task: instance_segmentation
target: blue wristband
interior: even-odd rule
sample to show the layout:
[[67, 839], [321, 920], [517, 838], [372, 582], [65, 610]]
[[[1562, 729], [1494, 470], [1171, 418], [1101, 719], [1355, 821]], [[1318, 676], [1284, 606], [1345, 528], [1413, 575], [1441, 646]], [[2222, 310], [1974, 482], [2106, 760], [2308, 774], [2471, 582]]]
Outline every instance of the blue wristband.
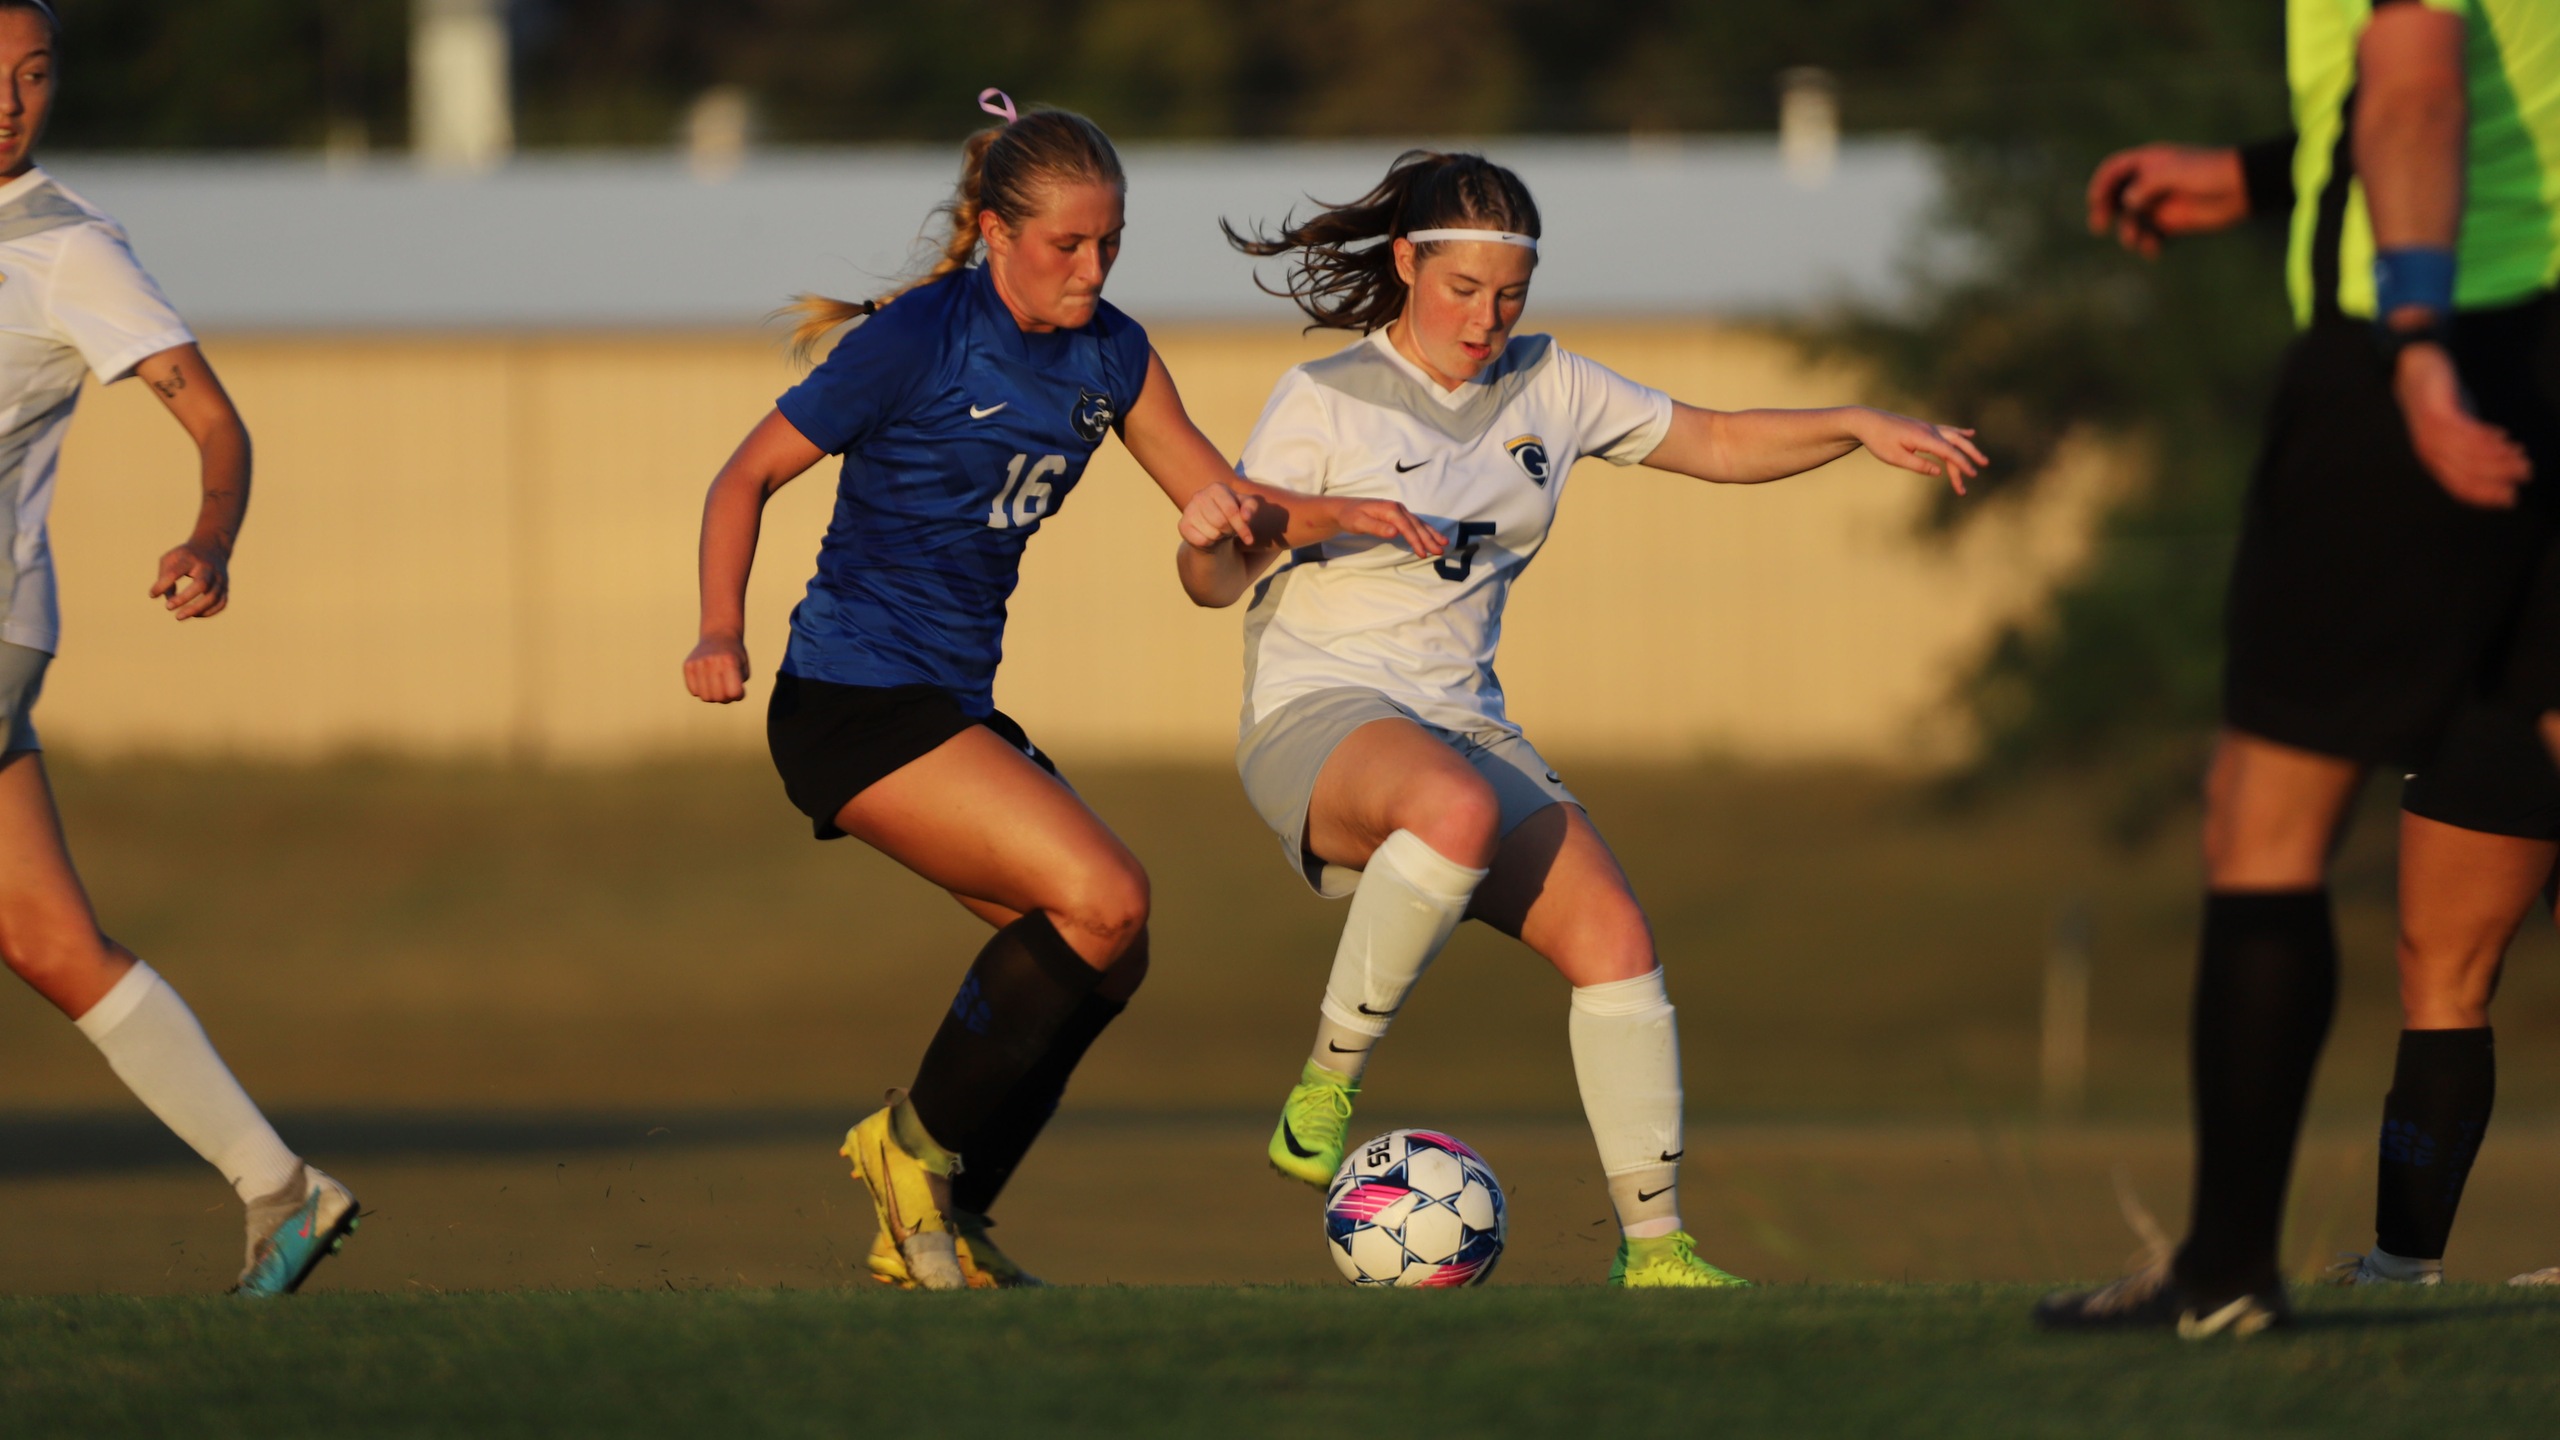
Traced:
[[2379, 251], [2374, 262], [2377, 323], [2384, 323], [2391, 314], [2405, 307], [2424, 307], [2443, 317], [2452, 314], [2456, 267], [2454, 252], [2449, 247], [2412, 247]]

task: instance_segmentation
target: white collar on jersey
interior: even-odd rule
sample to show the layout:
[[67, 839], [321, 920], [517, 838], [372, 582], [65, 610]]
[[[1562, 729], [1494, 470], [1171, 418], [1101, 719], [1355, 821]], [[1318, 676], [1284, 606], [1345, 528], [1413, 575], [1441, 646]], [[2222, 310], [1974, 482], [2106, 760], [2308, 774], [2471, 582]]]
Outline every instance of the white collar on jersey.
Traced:
[[1482, 228], [1436, 228], [1409, 232], [1401, 238], [1417, 244], [1439, 241], [1472, 241], [1513, 245], [1536, 251], [1538, 247], [1538, 238], [1528, 235]]

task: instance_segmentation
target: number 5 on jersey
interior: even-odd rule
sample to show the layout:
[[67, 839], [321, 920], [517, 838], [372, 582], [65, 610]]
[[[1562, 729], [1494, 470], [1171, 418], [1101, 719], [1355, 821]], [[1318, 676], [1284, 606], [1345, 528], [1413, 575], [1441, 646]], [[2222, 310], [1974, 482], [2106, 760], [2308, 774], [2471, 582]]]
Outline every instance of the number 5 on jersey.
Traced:
[[1019, 453], [1012, 458], [1005, 483], [993, 503], [987, 521], [988, 527], [999, 529], [1032, 525], [1046, 513], [1052, 493], [1049, 477], [1063, 474], [1067, 467], [1065, 457], [1055, 454], [1044, 456], [1025, 468], [1030, 456]]
[[1495, 534], [1499, 528], [1495, 523], [1468, 521], [1459, 523], [1456, 536], [1447, 553], [1435, 560], [1434, 569], [1445, 581], [1462, 582], [1469, 577], [1480, 539]]

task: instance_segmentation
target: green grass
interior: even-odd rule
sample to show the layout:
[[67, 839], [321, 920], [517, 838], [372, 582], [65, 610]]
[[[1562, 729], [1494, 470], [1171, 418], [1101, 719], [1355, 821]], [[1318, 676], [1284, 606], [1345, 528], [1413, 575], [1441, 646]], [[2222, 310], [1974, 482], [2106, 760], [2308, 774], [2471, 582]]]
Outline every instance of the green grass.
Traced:
[[1711, 1295], [1630, 1295], [1589, 1288], [1394, 1295], [1331, 1289], [1111, 1289], [940, 1298], [865, 1292], [523, 1293], [412, 1297], [320, 1296], [284, 1304], [96, 1298], [0, 1301], [0, 1411], [12, 1436], [847, 1435], [1790, 1435], [1925, 1436], [2510, 1435], [2544, 1432], [2560, 1403], [2560, 1303], [2498, 1290], [2309, 1295], [2301, 1328], [2244, 1342], [2189, 1345], [2164, 1335], [2043, 1337], [2024, 1323], [2032, 1291], [2014, 1287], [1806, 1287]]

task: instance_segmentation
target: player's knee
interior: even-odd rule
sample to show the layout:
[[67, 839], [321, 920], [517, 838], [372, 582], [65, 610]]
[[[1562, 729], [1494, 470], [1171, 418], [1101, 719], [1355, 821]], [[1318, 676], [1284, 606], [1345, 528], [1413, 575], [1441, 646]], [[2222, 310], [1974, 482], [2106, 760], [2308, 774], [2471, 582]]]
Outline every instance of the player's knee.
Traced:
[[2502, 966], [2503, 945], [2461, 942], [2419, 935], [2404, 927], [2398, 949], [2400, 999], [2407, 1029], [2454, 1029], [2486, 1026]]
[[1574, 927], [1570, 941], [1573, 962], [1570, 968], [1579, 984], [1594, 984], [1639, 978], [1659, 967], [1650, 925], [1636, 905], [1628, 904], [1599, 907]]
[[1123, 952], [1105, 971], [1097, 987], [1097, 993], [1106, 999], [1126, 1004], [1144, 983], [1150, 968], [1150, 932], [1142, 927]]
[[54, 982], [76, 979], [126, 953], [82, 917], [21, 913], [0, 918], [0, 957], [12, 972], [44, 991]]
[[1057, 922], [1079, 931], [1101, 943], [1110, 961], [1121, 959], [1143, 934], [1151, 909], [1150, 883], [1143, 869], [1131, 858], [1088, 866], [1076, 879], [1053, 914]]
[[1489, 866], [1500, 837], [1500, 804], [1491, 787], [1471, 770], [1435, 775], [1414, 786], [1398, 817], [1396, 827], [1413, 833], [1443, 857], [1455, 863], [1480, 868]]

